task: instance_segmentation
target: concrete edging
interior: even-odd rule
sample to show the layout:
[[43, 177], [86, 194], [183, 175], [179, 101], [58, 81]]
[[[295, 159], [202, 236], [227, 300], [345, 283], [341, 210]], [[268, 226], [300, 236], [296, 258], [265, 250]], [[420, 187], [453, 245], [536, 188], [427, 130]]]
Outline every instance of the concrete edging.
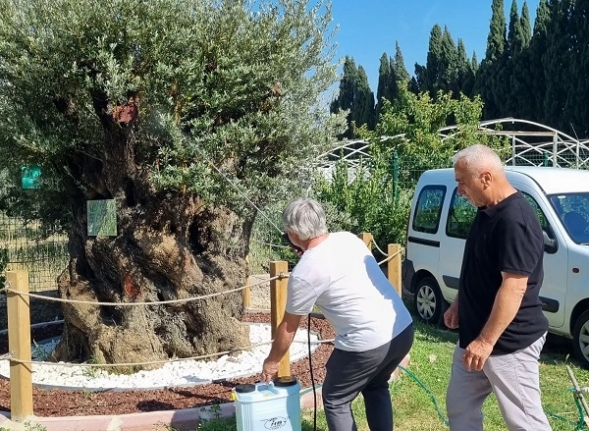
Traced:
[[[184, 429], [196, 429], [201, 420], [206, 420], [214, 417], [207, 407], [195, 408], [114, 415], [75, 416], [61, 417], [32, 417], [21, 423], [11, 421], [9, 412], [0, 411], [0, 427], [12, 431], [28, 429], [24, 424], [28, 421], [30, 425], [40, 425], [48, 431], [144, 431], [149, 430], [157, 431], [169, 430], [168, 426]], [[314, 404], [312, 388], [303, 389], [300, 401], [302, 410], [313, 408]], [[233, 402], [220, 404], [219, 416], [227, 419], [235, 414], [235, 407]], [[316, 388], [318, 408], [322, 405], [321, 400], [321, 388]]]

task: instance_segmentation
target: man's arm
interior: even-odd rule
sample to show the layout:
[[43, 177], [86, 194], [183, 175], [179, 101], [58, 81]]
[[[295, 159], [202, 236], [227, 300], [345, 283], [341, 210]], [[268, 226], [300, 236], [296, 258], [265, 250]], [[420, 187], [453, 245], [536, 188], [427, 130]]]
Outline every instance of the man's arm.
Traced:
[[527, 288], [528, 276], [524, 275], [502, 272], [502, 283], [497, 293], [489, 319], [483, 328], [479, 337], [481, 340], [494, 346], [497, 341], [502, 334], [515, 317], [521, 305], [522, 300]]
[[528, 276], [524, 275], [502, 272], [502, 283], [497, 293], [490, 316], [478, 337], [466, 347], [463, 357], [463, 362], [468, 370], [482, 370], [485, 363], [492, 351], [494, 346], [501, 335], [514, 318], [518, 311], [527, 288]]
[[292, 343], [302, 317], [302, 315], [296, 315], [285, 312], [285, 314], [282, 321], [277, 328], [271, 350], [263, 365], [262, 380], [268, 383], [277, 373], [280, 361], [287, 351]]
[[444, 324], [450, 329], [457, 329], [459, 326], [459, 295], [457, 294], [449, 308], [448, 308], [444, 314]]

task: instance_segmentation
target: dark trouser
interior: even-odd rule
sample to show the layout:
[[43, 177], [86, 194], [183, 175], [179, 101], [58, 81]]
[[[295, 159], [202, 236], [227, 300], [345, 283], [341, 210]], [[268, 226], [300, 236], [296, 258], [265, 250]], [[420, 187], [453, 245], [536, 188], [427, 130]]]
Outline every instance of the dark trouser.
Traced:
[[329, 431], [356, 431], [357, 429], [351, 410], [351, 404], [360, 392], [363, 394], [368, 425], [371, 431], [391, 431], [393, 427], [393, 414], [388, 382], [393, 372], [409, 351], [413, 343], [414, 331], [412, 324], [390, 342], [377, 348], [364, 352], [351, 352], [335, 349], [326, 364], [327, 371], [322, 390], [323, 403]]

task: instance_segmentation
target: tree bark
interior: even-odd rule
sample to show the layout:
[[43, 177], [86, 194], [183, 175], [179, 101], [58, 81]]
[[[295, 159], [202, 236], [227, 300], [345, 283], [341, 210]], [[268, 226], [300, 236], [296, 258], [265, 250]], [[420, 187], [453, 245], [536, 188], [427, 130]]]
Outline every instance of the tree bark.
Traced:
[[[64, 333], [52, 356], [55, 361], [93, 361], [97, 363], [134, 363], [203, 355], [249, 346], [249, 331], [239, 320], [243, 312], [241, 292], [175, 304], [159, 304], [164, 300], [188, 298], [217, 293], [243, 286], [246, 280], [246, 257], [252, 220], [243, 220], [227, 208], [214, 207], [193, 195], [176, 191], [157, 191], [150, 184], [148, 171], [135, 154], [136, 143], [134, 132], [136, 118], [132, 109], [118, 110], [109, 118], [105, 106], [95, 106], [105, 130], [104, 146], [100, 150], [72, 152], [63, 171], [64, 183], [74, 217], [74, 222], [69, 235], [70, 264], [58, 279], [59, 295], [65, 299], [119, 303], [150, 302], [154, 305], [126, 306], [102, 306], [87, 304], [66, 303], [63, 307], [65, 322]], [[112, 199], [116, 200], [118, 233], [116, 237], [90, 237], [87, 231], [87, 200]]]

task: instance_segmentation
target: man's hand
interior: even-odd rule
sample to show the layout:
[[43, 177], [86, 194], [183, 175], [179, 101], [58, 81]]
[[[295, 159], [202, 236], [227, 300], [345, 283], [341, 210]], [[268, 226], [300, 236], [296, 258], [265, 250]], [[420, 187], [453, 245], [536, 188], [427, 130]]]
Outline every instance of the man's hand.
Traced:
[[301, 249], [297, 247], [293, 247], [291, 244], [290, 249], [290, 250], [300, 258], [303, 254], [305, 252]]
[[282, 236], [284, 240], [289, 244], [290, 250], [300, 258], [303, 255], [304, 251], [301, 247], [293, 242], [290, 237], [288, 233], [284, 232]]
[[479, 337], [468, 345], [463, 354], [463, 363], [468, 371], [481, 371], [483, 368], [486, 361], [490, 355], [493, 349], [493, 344], [489, 343]]
[[459, 326], [458, 301], [457, 297], [444, 314], [444, 324], [450, 329], [457, 329]]
[[269, 383], [277, 374], [279, 366], [279, 362], [273, 361], [272, 361], [268, 358], [267, 357], [264, 361], [263, 365], [262, 378], [262, 382], [267, 383]]
[[263, 362], [262, 381], [268, 383], [275, 377], [278, 371], [280, 361], [288, 350], [294, 338], [296, 332], [301, 320], [302, 315], [296, 315], [286, 312], [285, 313], [282, 322], [278, 325], [269, 355]]

